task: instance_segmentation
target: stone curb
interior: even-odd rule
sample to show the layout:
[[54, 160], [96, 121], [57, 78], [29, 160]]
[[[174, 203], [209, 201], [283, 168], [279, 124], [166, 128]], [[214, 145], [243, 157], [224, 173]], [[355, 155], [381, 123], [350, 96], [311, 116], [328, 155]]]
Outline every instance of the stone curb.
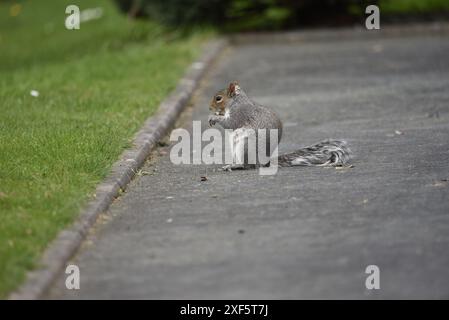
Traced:
[[119, 160], [113, 165], [110, 173], [103, 183], [97, 186], [94, 199], [90, 201], [85, 209], [70, 228], [61, 231], [57, 237], [46, 249], [39, 263], [39, 268], [29, 272], [23, 285], [9, 296], [11, 300], [34, 299], [40, 299], [50, 287], [70, 259], [76, 252], [85, 238], [89, 230], [95, 223], [99, 215], [107, 210], [115, 198], [119, 195], [120, 191], [125, 189], [136, 173], [142, 166], [159, 141], [167, 134], [174, 124], [178, 116], [187, 104], [199, 82], [207, 69], [218, 55], [227, 45], [227, 40], [223, 39], [209, 42], [206, 46], [200, 59], [192, 64], [176, 88], [160, 105], [155, 115], [147, 119], [140, 131], [136, 134], [132, 148], [124, 151]]

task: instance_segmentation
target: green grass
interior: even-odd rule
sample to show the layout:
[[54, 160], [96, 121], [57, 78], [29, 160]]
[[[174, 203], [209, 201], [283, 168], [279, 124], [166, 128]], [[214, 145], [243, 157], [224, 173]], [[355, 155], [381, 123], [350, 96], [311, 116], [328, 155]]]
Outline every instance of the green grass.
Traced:
[[428, 13], [442, 11], [449, 11], [449, 0], [380, 0], [380, 4], [381, 13], [392, 14], [397, 14], [420, 13]]
[[[90, 0], [57, 0], [31, 1], [1, 1], [0, 6], [0, 297], [5, 297], [23, 281], [26, 271], [34, 267], [46, 246], [60, 230], [70, 224], [93, 193], [97, 184], [103, 179], [124, 148], [129, 146], [133, 135], [147, 117], [151, 115], [161, 101], [175, 86], [187, 66], [199, 54], [201, 45], [210, 33], [197, 32], [186, 36], [165, 30], [154, 23], [130, 21], [118, 13], [112, 1]], [[104, 14], [101, 19], [82, 23], [80, 30], [72, 31], [64, 29], [65, 7], [69, 4], [77, 4], [82, 9], [103, 6]], [[30, 96], [30, 90], [39, 90], [39, 97]]]

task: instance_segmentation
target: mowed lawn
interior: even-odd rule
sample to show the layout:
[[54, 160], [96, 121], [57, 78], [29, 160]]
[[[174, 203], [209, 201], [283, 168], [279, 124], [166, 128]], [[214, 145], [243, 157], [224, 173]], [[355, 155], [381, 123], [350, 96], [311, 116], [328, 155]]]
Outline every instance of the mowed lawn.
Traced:
[[[192, 33], [186, 37], [147, 21], [130, 21], [117, 11], [112, 0], [56, 0], [34, 1], [0, 1], [0, 297], [5, 297], [23, 281], [26, 271], [34, 267], [44, 249], [60, 230], [70, 224], [93, 194], [95, 187], [105, 176], [124, 148], [130, 145], [133, 136], [145, 119], [153, 113], [161, 101], [175, 86], [189, 64], [201, 52], [201, 46], [210, 33]], [[104, 15], [99, 19], [81, 23], [81, 30], [69, 31], [64, 28], [65, 9], [68, 4], [77, 4], [81, 10], [101, 6]], [[40, 94], [36, 97], [31, 95], [32, 89]]]

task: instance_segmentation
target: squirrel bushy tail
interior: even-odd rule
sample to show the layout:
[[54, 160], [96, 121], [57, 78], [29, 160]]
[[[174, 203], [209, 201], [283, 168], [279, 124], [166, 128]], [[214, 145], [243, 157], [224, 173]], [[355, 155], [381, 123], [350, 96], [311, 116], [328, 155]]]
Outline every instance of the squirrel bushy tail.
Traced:
[[351, 157], [351, 152], [347, 145], [346, 141], [332, 140], [326, 140], [316, 144], [302, 148], [294, 152], [278, 156], [278, 165], [282, 167], [295, 166], [345, 166]]

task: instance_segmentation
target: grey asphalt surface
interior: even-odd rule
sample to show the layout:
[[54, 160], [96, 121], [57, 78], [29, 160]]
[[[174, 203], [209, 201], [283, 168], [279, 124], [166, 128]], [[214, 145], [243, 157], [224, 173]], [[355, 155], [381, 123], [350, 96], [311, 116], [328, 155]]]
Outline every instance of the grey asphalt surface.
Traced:
[[[193, 109], [185, 114], [181, 126], [189, 128], [192, 120], [202, 120], [206, 124], [209, 100], [214, 92], [236, 79], [255, 101], [274, 107], [283, 120], [285, 128], [280, 148], [281, 153], [328, 138], [345, 138], [356, 156], [351, 169], [297, 167], [280, 169], [276, 176], [260, 176], [256, 170], [225, 172], [216, 170], [217, 166], [172, 165], [168, 157], [169, 147], [161, 147], [124, 194], [102, 218], [73, 262], [81, 268], [81, 290], [68, 291], [64, 286], [65, 275], [57, 280], [48, 298], [79, 299], [100, 298], [177, 299], [282, 299], [323, 298], [327, 299], [432, 298], [449, 298], [449, 36], [421, 35], [414, 37], [338, 39], [273, 44], [269, 41], [235, 46], [225, 53], [211, 71], [193, 102]], [[380, 267], [380, 290], [367, 290], [365, 269], [369, 264]], [[200, 176], [207, 176], [207, 181], [200, 181]]]

